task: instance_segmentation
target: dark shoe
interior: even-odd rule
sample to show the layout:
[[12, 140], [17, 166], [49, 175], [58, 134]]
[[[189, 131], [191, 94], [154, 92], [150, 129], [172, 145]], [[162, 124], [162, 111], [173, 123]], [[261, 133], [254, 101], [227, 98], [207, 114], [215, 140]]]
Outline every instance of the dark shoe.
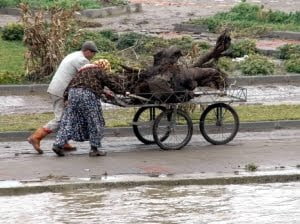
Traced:
[[57, 155], [58, 156], [60, 157], [65, 156], [64, 151], [62, 147], [56, 146], [54, 145], [52, 149]]
[[89, 153], [90, 158], [91, 157], [102, 156], [106, 156], [107, 152], [103, 150], [99, 150], [95, 147], [91, 147], [91, 151]]

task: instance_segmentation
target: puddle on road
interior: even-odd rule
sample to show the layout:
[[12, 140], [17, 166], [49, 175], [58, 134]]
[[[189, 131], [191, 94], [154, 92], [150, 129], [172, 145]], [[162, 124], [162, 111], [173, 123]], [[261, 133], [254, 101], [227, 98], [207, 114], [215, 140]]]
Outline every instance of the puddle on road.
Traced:
[[[252, 104], [258, 103], [261, 104], [282, 104], [287, 103], [300, 104], [300, 87], [292, 85], [262, 85], [260, 86], [245, 86], [248, 95], [247, 99], [247, 103]], [[52, 112], [52, 105], [48, 96], [0, 96], [0, 114], [26, 113], [39, 113]], [[103, 103], [103, 109], [108, 109], [115, 108], [115, 106]]]
[[275, 223], [297, 223], [300, 219], [300, 182], [292, 183], [240, 185], [210, 186], [177, 186], [173, 187], [165, 186], [146, 186], [118, 189], [108, 189], [104, 188], [69, 191], [62, 193], [46, 193], [20, 196], [0, 197], [0, 204], [1, 208], [0, 213], [2, 221], [4, 220], [8, 223], [101, 223]]
[[247, 98], [247, 103], [251, 104], [255, 103], [266, 104], [299, 104], [300, 102], [300, 88], [299, 86], [289, 85], [263, 85], [259, 86], [244, 86], [247, 90], [248, 97]]

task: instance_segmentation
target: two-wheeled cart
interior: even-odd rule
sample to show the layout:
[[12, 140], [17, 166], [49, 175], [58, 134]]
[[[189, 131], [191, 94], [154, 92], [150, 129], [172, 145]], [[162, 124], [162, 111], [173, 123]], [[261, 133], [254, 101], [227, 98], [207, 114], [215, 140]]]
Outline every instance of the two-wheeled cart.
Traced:
[[[136, 95], [128, 93], [124, 96], [118, 96], [116, 105], [121, 105], [125, 107], [139, 107], [134, 116], [132, 124], [134, 134], [143, 144], [157, 144], [162, 150], [180, 149], [189, 143], [193, 134], [194, 125], [199, 126], [202, 136], [210, 143], [216, 145], [225, 144], [234, 139], [239, 129], [239, 118], [237, 113], [229, 104], [236, 102], [245, 102], [247, 99], [247, 89], [239, 87], [232, 86], [223, 90], [216, 90], [202, 89], [192, 92], [185, 91], [185, 92], [164, 93], [142, 94]], [[185, 108], [192, 107], [200, 110], [199, 117], [193, 120]], [[196, 119], [197, 123], [194, 122]]]

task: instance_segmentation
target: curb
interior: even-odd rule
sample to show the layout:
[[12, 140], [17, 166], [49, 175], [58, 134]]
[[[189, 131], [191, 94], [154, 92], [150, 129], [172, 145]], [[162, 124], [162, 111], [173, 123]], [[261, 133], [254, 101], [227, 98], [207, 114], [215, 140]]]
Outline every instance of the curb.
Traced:
[[[101, 18], [120, 15], [133, 13], [142, 11], [142, 4], [140, 3], [136, 3], [134, 4], [130, 4], [122, 6], [117, 6], [107, 7], [99, 9], [88, 9], [80, 11], [80, 15], [81, 15], [87, 18]], [[3, 14], [15, 16], [21, 16], [21, 12], [20, 9], [16, 8], [0, 8], [0, 14]]]
[[0, 96], [3, 95], [43, 95], [47, 94], [47, 92], [48, 84], [30, 84], [26, 85], [0, 85]]
[[[179, 32], [192, 32], [196, 34], [199, 34], [203, 32], [208, 32], [209, 30], [207, 25], [200, 25], [184, 23], [180, 23], [182, 24], [174, 24], [174, 31]], [[276, 38], [294, 40], [300, 40], [300, 32], [281, 31], [271, 31], [271, 32], [261, 35], [261, 37], [268, 38]]]
[[182, 23], [180, 24], [174, 24], [174, 31], [179, 32], [192, 32], [196, 34], [200, 34], [204, 32], [209, 32], [209, 29], [207, 25], [202, 25], [186, 24]]
[[[300, 84], [300, 74], [296, 75], [284, 75], [260, 76], [252, 76], [229, 78], [229, 82], [232, 83], [236, 82], [236, 85], [240, 85], [241, 86], [246, 85], [250, 85], [273, 84]], [[0, 85], [0, 96], [7, 95], [43, 95], [47, 94], [47, 92], [48, 84], [30, 84], [26, 85]]]
[[234, 82], [236, 81], [236, 85], [241, 85], [239, 86], [248, 85], [253, 85], [272, 84], [299, 84], [300, 82], [300, 74], [298, 75], [283, 75], [259, 76], [243, 77], [229, 78], [229, 82], [233, 83]]
[[131, 4], [122, 6], [108, 7], [101, 9], [89, 9], [83, 10], [80, 12], [82, 16], [86, 17], [87, 18], [102, 18], [111, 16], [115, 16], [133, 13], [140, 12], [142, 11], [142, 5], [141, 3], [137, 3], [135, 4]]
[[[291, 129], [300, 129], [300, 120], [295, 120], [293, 121], [276, 121], [254, 122], [246, 122], [240, 123], [239, 132], [257, 132], [270, 131], [284, 129], [284, 130]], [[32, 133], [32, 131], [18, 131], [14, 132], [0, 132], [0, 142], [19, 141], [23, 141], [27, 139]], [[121, 127], [117, 128], [105, 128], [105, 137], [133, 137], [134, 135], [132, 127]], [[194, 134], [200, 134], [199, 125], [194, 123]], [[55, 132], [46, 137], [51, 139], [55, 138]]]
[[285, 39], [294, 40], [300, 40], [300, 32], [281, 31], [273, 31], [271, 32], [270, 32], [264, 35], [262, 35], [262, 37], [273, 38]]
[[267, 49], [261, 48], [257, 48], [257, 51], [262, 54], [266, 56], [270, 56], [272, 57], [279, 58], [280, 54], [280, 50], [274, 49], [276, 50], [272, 49]]
[[105, 179], [102, 181], [74, 182], [50, 183], [46, 184], [30, 184], [21, 186], [13, 187], [8, 187], [0, 188], [0, 196], [20, 195], [37, 193], [70, 191], [71, 190], [91, 188], [93, 189], [98, 188], [113, 188], [136, 187], [146, 185], [162, 185], [167, 186], [190, 185], [219, 185], [242, 184], [249, 184], [278, 183], [293, 182], [300, 181], [300, 174], [289, 174], [285, 175], [279, 174], [278, 175], [244, 176], [228, 176], [209, 178], [201, 176], [184, 178], [184, 177], [175, 178], [166, 176], [167, 177], [145, 177], [139, 178], [135, 180], [113, 181], [106, 181]]
[[[23, 141], [27, 139], [33, 132], [34, 131], [15, 131], [11, 132], [0, 132], [0, 142], [7, 141]], [[124, 137], [135, 136], [131, 127], [120, 127], [118, 128], [106, 128], [105, 131], [105, 136], [108, 137]], [[55, 133], [51, 133], [51, 134], [46, 137], [52, 139], [55, 138]]]

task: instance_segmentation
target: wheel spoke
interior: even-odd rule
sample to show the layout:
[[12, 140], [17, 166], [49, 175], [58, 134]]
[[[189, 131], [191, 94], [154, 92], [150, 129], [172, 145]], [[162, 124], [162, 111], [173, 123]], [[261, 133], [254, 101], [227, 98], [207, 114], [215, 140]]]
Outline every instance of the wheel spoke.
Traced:
[[163, 107], [141, 107], [136, 113], [133, 120], [132, 124], [134, 133], [139, 140], [145, 144], [151, 144], [155, 143], [152, 132], [154, 121], [158, 114], [165, 110]]
[[[183, 147], [189, 142], [192, 135], [193, 124], [189, 116], [184, 112], [180, 110], [176, 110], [176, 112], [173, 111], [175, 110], [169, 110], [165, 112], [164, 112], [160, 115], [157, 118], [154, 123], [153, 130], [153, 132], [154, 138], [156, 142], [161, 148], [166, 150], [171, 149], [179, 149]], [[169, 129], [170, 129], [168, 138], [167, 138], [163, 141], [162, 142], [160, 138], [159, 140], [161, 127], [165, 126], [165, 121], [168, 121], [169, 126], [168, 124]]]
[[238, 130], [239, 124], [238, 116], [234, 110], [228, 105], [222, 103], [218, 103], [210, 106], [206, 108], [206, 109], [201, 116], [200, 121], [200, 129], [203, 136], [207, 141], [213, 144], [225, 144], [232, 140], [235, 136]]

